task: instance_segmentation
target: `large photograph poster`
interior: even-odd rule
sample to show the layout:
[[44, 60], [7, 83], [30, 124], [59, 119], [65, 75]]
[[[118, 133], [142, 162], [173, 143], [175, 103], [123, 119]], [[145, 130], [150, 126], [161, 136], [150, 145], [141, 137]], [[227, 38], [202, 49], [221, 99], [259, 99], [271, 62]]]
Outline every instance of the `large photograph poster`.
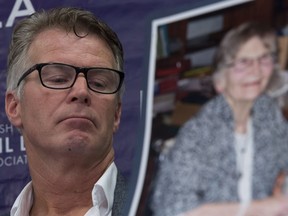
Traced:
[[[148, 78], [146, 83], [145, 108], [145, 119], [140, 123], [144, 129], [141, 135], [143, 141], [142, 162], [139, 168], [139, 176], [131, 210], [135, 215], [144, 216], [153, 215], [150, 208], [150, 204], [155, 179], [159, 164], [165, 157], [167, 153], [175, 143], [175, 138], [181, 126], [197, 113], [203, 105], [217, 95], [212, 82], [212, 68], [213, 58], [217, 47], [227, 31], [246, 22], [255, 21], [264, 23], [274, 28], [278, 36], [279, 50], [279, 64], [283, 77], [287, 77], [288, 23], [288, 2], [284, 0], [269, 0], [264, 2], [259, 0], [233, 0], [229, 1], [215, 1], [196, 3], [190, 8], [159, 15], [152, 19], [150, 29], [151, 33], [150, 42], [149, 59], [147, 64]], [[274, 95], [283, 110], [283, 114], [287, 117], [287, 84]]]

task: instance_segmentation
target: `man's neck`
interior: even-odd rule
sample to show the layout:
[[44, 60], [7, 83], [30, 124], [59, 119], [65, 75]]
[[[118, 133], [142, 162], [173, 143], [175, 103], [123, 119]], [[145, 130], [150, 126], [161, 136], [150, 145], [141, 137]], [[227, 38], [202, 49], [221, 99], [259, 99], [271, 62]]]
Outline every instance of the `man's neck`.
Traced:
[[[79, 215], [83, 216], [92, 206], [91, 192], [95, 184], [113, 161], [114, 157], [114, 152], [112, 151], [101, 161], [86, 167], [80, 166], [69, 167], [62, 164], [53, 164], [54, 167], [49, 166], [49, 168], [45, 165], [33, 167], [30, 167], [30, 171], [32, 179], [34, 200], [30, 215], [51, 215], [55, 216], [60, 215]], [[46, 168], [44, 171], [42, 167]], [[41, 167], [41, 170], [38, 168]]]

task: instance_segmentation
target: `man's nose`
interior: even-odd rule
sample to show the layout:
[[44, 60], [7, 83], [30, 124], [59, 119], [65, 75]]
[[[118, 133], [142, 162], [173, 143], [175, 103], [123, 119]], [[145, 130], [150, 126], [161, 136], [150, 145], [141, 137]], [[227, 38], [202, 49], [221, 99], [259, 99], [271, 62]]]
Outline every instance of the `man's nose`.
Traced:
[[81, 73], [77, 75], [74, 85], [72, 87], [80, 88], [84, 88], [88, 90], [87, 82], [85, 77], [84, 74]]
[[81, 103], [85, 103], [90, 105], [91, 101], [90, 91], [89, 90], [85, 76], [83, 74], [79, 74], [76, 78], [74, 85], [73, 84], [71, 94], [72, 96], [71, 101], [76, 102], [76, 101]]

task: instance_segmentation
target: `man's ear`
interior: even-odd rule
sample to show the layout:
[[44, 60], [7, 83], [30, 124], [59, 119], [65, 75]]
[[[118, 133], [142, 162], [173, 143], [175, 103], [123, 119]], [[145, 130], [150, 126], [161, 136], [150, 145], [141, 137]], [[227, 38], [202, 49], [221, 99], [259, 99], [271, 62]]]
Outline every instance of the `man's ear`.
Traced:
[[115, 110], [114, 121], [114, 126], [113, 130], [114, 134], [118, 129], [120, 124], [121, 115], [122, 111], [122, 104], [123, 103], [119, 102], [118, 103]]
[[19, 99], [15, 94], [17, 93], [13, 92], [7, 92], [5, 96], [5, 108], [6, 114], [8, 118], [12, 125], [13, 125], [18, 128], [20, 128], [22, 124], [20, 110], [20, 106]]

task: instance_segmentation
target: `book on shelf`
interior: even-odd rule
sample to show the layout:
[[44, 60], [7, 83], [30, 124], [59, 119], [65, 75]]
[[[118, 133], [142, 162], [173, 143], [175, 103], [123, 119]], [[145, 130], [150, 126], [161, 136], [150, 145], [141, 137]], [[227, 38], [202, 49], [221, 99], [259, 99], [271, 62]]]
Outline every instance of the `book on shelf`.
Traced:
[[156, 72], [155, 74], [156, 78], [166, 77], [166, 76], [179, 74], [182, 72], [191, 68], [191, 63], [190, 59], [177, 58], [169, 57], [171, 58], [166, 58], [158, 59], [156, 62]]
[[175, 91], [177, 90], [179, 77], [178, 75], [171, 75], [173, 76], [169, 76], [155, 80], [154, 90], [154, 94], [156, 95], [170, 92]]
[[279, 49], [280, 47], [279, 52], [279, 64], [281, 69], [283, 70], [287, 70], [287, 66], [288, 50], [288, 36], [280, 36], [282, 37], [278, 37]]
[[212, 73], [212, 68], [209, 64], [208, 66], [205, 66], [193, 68], [185, 71], [181, 73], [181, 78], [199, 77], [204, 76], [211, 75]]
[[174, 109], [175, 97], [175, 92], [169, 92], [171, 93], [162, 94], [154, 96], [153, 107], [153, 114], [156, 115], [158, 113], [168, 112], [173, 110]]

